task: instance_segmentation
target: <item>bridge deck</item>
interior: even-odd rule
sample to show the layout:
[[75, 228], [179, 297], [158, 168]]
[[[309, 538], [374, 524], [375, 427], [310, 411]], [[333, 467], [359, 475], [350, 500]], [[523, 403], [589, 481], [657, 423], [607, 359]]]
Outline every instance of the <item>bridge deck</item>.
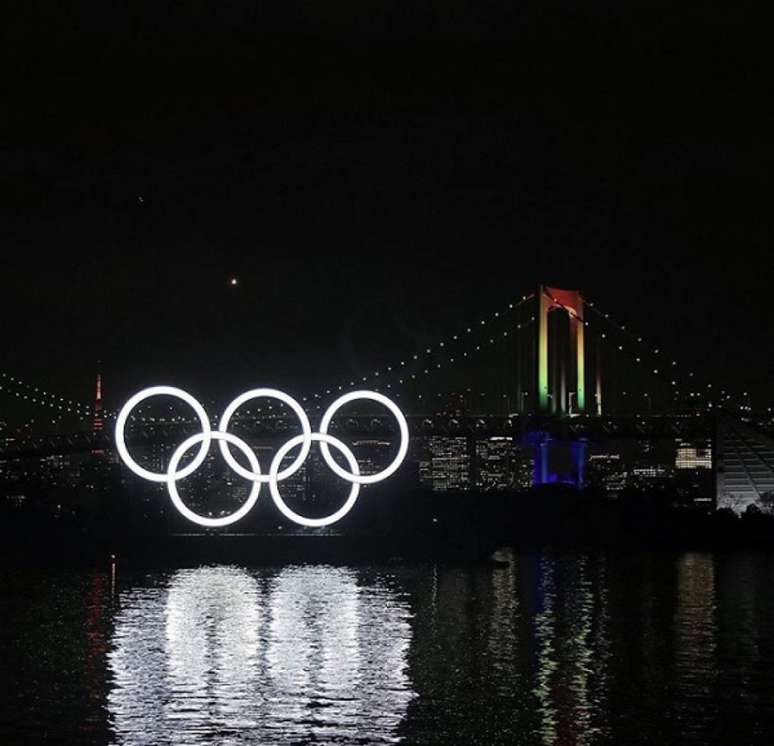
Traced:
[[[682, 415], [598, 417], [547, 417], [528, 415], [509, 416], [480, 414], [457, 417], [442, 415], [411, 415], [407, 417], [412, 437], [449, 436], [465, 436], [478, 437], [507, 436], [523, 439], [532, 434], [563, 440], [587, 439], [602, 440], [621, 438], [708, 438], [714, 436], [715, 420], [710, 416]], [[114, 448], [112, 430], [95, 433], [88, 431], [63, 434], [53, 434], [22, 439], [8, 439], [0, 445], [0, 460], [74, 453]], [[148, 444], [180, 441], [199, 431], [198, 422], [146, 422], [127, 429], [128, 444]], [[392, 417], [359, 415], [333, 422], [331, 431], [347, 438], [392, 438], [398, 430]], [[234, 418], [229, 429], [249, 439], [279, 439], [298, 432], [298, 423], [291, 416], [256, 419]], [[313, 422], [313, 429], [320, 423]]]

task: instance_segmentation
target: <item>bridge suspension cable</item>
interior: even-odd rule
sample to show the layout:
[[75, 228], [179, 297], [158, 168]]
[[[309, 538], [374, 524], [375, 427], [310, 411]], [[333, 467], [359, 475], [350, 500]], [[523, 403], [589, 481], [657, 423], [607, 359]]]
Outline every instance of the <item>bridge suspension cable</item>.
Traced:
[[[521, 412], [521, 398], [528, 395], [532, 388], [531, 383], [522, 392], [521, 375], [529, 355], [522, 355], [524, 337], [520, 336], [536, 322], [535, 310], [526, 305], [536, 297], [531, 292], [465, 327], [456, 333], [405, 356], [366, 375], [352, 376], [309, 395], [300, 397], [305, 402], [310, 402], [313, 411], [321, 410], [326, 396], [365, 386], [397, 398], [414, 399], [417, 403], [434, 402], [449, 396], [471, 396], [478, 399], [487, 395], [490, 391], [476, 390], [462, 384], [443, 391], [437, 386], [429, 392], [426, 386], [445, 372], [461, 370], [463, 366], [480, 362], [485, 351], [516, 339], [516, 352], [509, 356], [517, 368], [516, 375], [509, 374], [517, 388], [517, 409]], [[595, 302], [583, 297], [584, 307], [588, 309], [601, 321], [626, 339], [625, 343], [609, 338], [607, 330], [595, 331], [587, 312], [581, 320], [574, 308], [567, 307], [544, 288], [548, 297], [571, 316], [575, 317], [617, 355], [622, 352], [632, 357], [634, 363], [666, 385], [666, 390], [677, 396], [682, 392], [708, 408], [731, 399], [731, 395], [711, 383], [701, 386], [695, 384], [695, 373], [682, 367], [675, 358], [665, 356], [662, 350], [614, 319]], [[69, 414], [85, 421], [95, 416], [94, 407], [33, 385], [6, 372], [0, 371], [0, 393], [48, 410], [61, 419]], [[160, 422], [158, 417], [144, 418], [141, 410], [132, 419], [141, 422]], [[101, 415], [105, 420], [115, 419], [117, 412], [103, 409]], [[169, 421], [186, 422], [189, 418], [174, 416]], [[499, 393], [498, 398], [507, 399], [508, 393]], [[528, 316], [522, 312], [528, 309], [532, 311]]]
[[[690, 399], [696, 399], [704, 407], [710, 409], [720, 403], [731, 400], [730, 394], [709, 382], [702, 386], [696, 382], [696, 375], [694, 371], [685, 369], [674, 357], [664, 355], [661, 348], [646, 341], [644, 337], [633, 332], [624, 324], [618, 322], [600, 308], [594, 301], [584, 298], [584, 305], [592, 311], [597, 317], [626, 338], [630, 344], [624, 345], [611, 340], [607, 342], [607, 333], [601, 331], [599, 335], [615, 352], [622, 352], [632, 355], [634, 364], [651, 371], [651, 375], [656, 376], [670, 388], [675, 396], [687, 393]], [[588, 318], [584, 323], [588, 326]], [[686, 388], [693, 389], [686, 392]]]
[[[506, 330], [491, 331], [492, 323], [504, 320], [519, 312], [534, 296], [533, 292], [468, 326], [459, 332], [424, 348], [376, 371], [369, 375], [353, 377], [311, 395], [301, 397], [303, 401], [317, 401], [313, 409], [320, 410], [324, 396], [366, 385], [398, 397], [411, 386], [432, 378], [433, 374], [468, 361], [484, 350], [528, 327], [535, 319], [534, 315]], [[0, 392], [31, 404], [51, 410], [59, 415], [72, 414], [84, 421], [94, 417], [94, 407], [77, 401], [34, 385], [6, 372], [0, 372]], [[117, 412], [103, 408], [101, 415], [104, 420], [116, 418]], [[155, 422], [159, 418], [144, 418], [140, 409], [132, 420]], [[428, 400], [434, 397], [417, 392], [416, 399]], [[188, 419], [184, 417], [174, 417], [175, 421], [184, 422]], [[435, 392], [435, 399], [444, 396], [439, 392]], [[469, 387], [466, 393], [472, 393]]]
[[[396, 398], [406, 396], [415, 398], [417, 403], [435, 401], [439, 399], [454, 397], [465, 398], [472, 397], [479, 401], [490, 393], [482, 389], [477, 389], [467, 386], [461, 391], [456, 389], [441, 391], [436, 390], [429, 393], [408, 392], [394, 391]], [[467, 360], [473, 359], [476, 353], [482, 353], [505, 341], [503, 337], [513, 337], [533, 326], [535, 321], [534, 317], [516, 325], [516, 333], [510, 332], [504, 332], [488, 339], [484, 344], [476, 345], [473, 352], [465, 356]], [[432, 374], [436, 372], [442, 366], [435, 366], [421, 371], [424, 377], [418, 373], [409, 378], [399, 379], [397, 388], [407, 389], [411, 383], [420, 385], [425, 381], [429, 382]], [[508, 399], [508, 394], [502, 393], [499, 398]], [[390, 384], [387, 384], [387, 389], [390, 390]], [[463, 361], [451, 361], [460, 363]]]
[[[322, 400], [325, 396], [355, 388], [366, 384], [375, 390], [393, 394], [398, 397], [410, 386], [429, 379], [439, 371], [463, 364], [484, 350], [526, 328], [536, 320], [534, 314], [527, 320], [518, 322], [505, 330], [491, 331], [492, 324], [507, 320], [518, 313], [535, 295], [531, 293], [478, 321], [467, 326], [457, 333], [404, 357], [400, 360], [376, 370], [372, 374], [355, 377], [332, 385], [309, 396], [302, 397], [303, 401]], [[314, 408], [318, 410], [322, 408], [322, 403], [317, 403]], [[423, 399], [423, 394], [417, 394], [417, 399]], [[436, 392], [436, 398], [442, 396], [441, 392]], [[479, 336], [480, 332], [485, 334], [483, 340]]]
[[72, 413], [83, 419], [93, 417], [93, 407], [46, 390], [29, 383], [4, 371], [0, 371], [0, 391], [10, 397], [14, 397], [22, 401], [26, 401], [37, 406], [44, 407], [62, 415], [66, 413]]

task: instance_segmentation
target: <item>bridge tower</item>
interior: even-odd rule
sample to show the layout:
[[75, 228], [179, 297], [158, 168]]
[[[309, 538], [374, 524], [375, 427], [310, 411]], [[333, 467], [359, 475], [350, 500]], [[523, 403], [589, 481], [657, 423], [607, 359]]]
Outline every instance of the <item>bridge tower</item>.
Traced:
[[[538, 292], [537, 381], [537, 394], [538, 412], [542, 414], [575, 414], [585, 412], [585, 360], [584, 337], [584, 303], [579, 291], [562, 289], [541, 285]], [[551, 339], [549, 332], [549, 318], [551, 313], [558, 310], [565, 312], [569, 315], [569, 350], [563, 349], [559, 339]], [[568, 391], [568, 372], [570, 381], [574, 380], [574, 391]], [[549, 374], [549, 364], [553, 364], [553, 375]]]

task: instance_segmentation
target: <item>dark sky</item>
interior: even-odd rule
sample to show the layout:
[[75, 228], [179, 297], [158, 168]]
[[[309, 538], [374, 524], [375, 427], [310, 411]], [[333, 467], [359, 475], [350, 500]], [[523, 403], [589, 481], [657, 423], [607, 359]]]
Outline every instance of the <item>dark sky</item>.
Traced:
[[546, 283], [580, 288], [621, 320], [730, 388], [750, 388], [769, 402], [774, 369], [770, 319], [772, 162], [771, 123], [765, 113], [772, 94], [761, 28], [733, 6], [675, 11], [673, 4], [437, 2], [260, 3], [232, 0], [218, 3], [19, 3], [2, 24], [4, 110], [0, 143], [2, 370], [81, 399], [88, 399], [97, 358], [102, 360], [110, 406], [144, 384], [163, 380], [221, 396], [255, 385], [281, 385], [298, 392], [317, 388], [320, 381], [358, 373], [432, 341]]

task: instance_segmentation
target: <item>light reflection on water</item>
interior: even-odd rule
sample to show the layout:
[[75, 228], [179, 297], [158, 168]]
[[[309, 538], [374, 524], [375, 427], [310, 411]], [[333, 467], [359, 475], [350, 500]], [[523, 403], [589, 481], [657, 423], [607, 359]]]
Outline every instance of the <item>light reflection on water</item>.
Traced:
[[555, 610], [556, 596], [554, 582], [554, 564], [552, 558], [541, 558], [539, 566], [539, 609], [534, 618], [535, 637], [537, 642], [538, 656], [534, 693], [538, 703], [538, 712], [540, 717], [542, 742], [548, 746], [553, 746], [557, 739], [557, 711], [552, 697], [553, 689], [552, 684], [558, 668], [557, 655], [555, 647], [557, 641], [555, 631]]
[[397, 740], [396, 730], [413, 695], [406, 670], [411, 633], [407, 603], [384, 583], [362, 589], [354, 572], [344, 567], [288, 567], [270, 575], [255, 576], [236, 567], [206, 567], [176, 572], [165, 586], [129, 589], [121, 594], [108, 663], [114, 683], [108, 697], [109, 714], [118, 744], [179, 743], [195, 744], [252, 742], [259, 743], [297, 743], [311, 740], [375, 742]]
[[249, 569], [222, 565], [141, 573], [118, 569], [114, 590], [109, 570], [0, 568], [0, 744], [48, 742], [91, 745], [346, 743], [469, 744], [522, 744], [526, 746], [771, 745], [774, 741], [774, 556], [763, 553], [556, 553], [522, 554], [505, 551], [503, 567], [429, 565], [374, 567], [295, 566]]
[[[687, 554], [679, 560], [677, 574], [677, 605], [674, 617], [675, 655], [673, 679], [676, 692], [675, 705], [678, 710], [678, 717], [695, 709], [698, 716], [690, 718], [686, 725], [696, 740], [704, 739], [718, 717], [711, 695], [716, 686], [715, 584], [713, 559], [711, 555]], [[706, 703], [703, 707], [695, 708], [695, 702]]]

